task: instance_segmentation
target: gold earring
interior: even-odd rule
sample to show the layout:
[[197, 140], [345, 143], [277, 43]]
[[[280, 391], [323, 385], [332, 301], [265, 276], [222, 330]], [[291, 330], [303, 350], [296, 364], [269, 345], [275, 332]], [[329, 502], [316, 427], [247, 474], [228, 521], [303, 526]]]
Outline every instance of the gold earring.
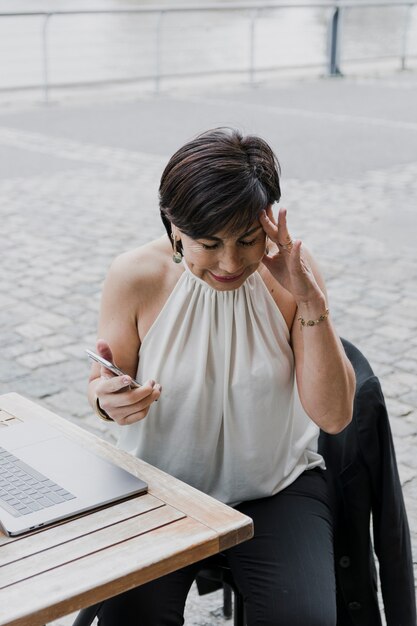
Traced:
[[177, 241], [173, 233], [172, 232], [171, 236], [173, 243], [173, 254], [172, 256], [173, 262], [177, 264], [182, 262], [182, 258], [183, 256], [181, 252], [182, 251], [177, 250]]

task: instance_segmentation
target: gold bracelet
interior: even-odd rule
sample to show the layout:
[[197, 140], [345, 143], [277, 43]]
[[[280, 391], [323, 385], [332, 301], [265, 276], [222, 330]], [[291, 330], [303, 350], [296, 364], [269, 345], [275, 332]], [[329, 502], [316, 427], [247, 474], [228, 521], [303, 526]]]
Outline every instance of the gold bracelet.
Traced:
[[96, 400], [95, 409], [97, 416], [101, 419], [106, 422], [114, 422], [114, 421], [100, 406], [99, 402], [99, 398], [97, 396]]
[[326, 308], [325, 313], [321, 314], [318, 319], [314, 320], [307, 320], [307, 321], [302, 317], [301, 316], [297, 318], [300, 323], [302, 327], [307, 326], [314, 326], [327, 319], [329, 314], [329, 310], [330, 309]]

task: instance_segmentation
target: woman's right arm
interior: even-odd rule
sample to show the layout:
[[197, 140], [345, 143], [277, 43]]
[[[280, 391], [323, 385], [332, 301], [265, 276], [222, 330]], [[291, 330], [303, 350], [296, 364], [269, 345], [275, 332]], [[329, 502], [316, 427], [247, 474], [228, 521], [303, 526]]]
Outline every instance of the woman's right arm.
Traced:
[[99, 320], [98, 337], [102, 338], [97, 341], [97, 350], [100, 355], [113, 362], [126, 373], [126, 376], [116, 376], [97, 363], [93, 363], [88, 388], [88, 396], [91, 406], [96, 410], [97, 398], [101, 410], [120, 425], [131, 424], [146, 417], [152, 403], [159, 398], [162, 388], [154, 381], [147, 381], [139, 388], [129, 388], [129, 381], [136, 376], [140, 343], [138, 328], [138, 317], [140, 310], [140, 279], [131, 269], [140, 265], [131, 261], [133, 253], [129, 252], [119, 257], [113, 262], [103, 287]]

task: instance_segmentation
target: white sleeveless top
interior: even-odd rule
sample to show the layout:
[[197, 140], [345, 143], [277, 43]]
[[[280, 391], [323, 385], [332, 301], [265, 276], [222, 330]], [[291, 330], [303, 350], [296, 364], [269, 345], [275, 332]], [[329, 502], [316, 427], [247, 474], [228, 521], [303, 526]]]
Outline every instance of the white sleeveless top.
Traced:
[[160, 399], [152, 405], [146, 418], [134, 424], [120, 427], [119, 446], [131, 453], [224, 502], [233, 505], [241, 501], [273, 495], [290, 484], [305, 470], [317, 466], [324, 467], [323, 458], [316, 452], [319, 429], [302, 410], [295, 384], [294, 361], [286, 322], [258, 272], [251, 275], [242, 286], [234, 290], [218, 291], [192, 273], [184, 262], [185, 269], [161, 311], [142, 342], [137, 376], [138, 380], [154, 379], [164, 387]]

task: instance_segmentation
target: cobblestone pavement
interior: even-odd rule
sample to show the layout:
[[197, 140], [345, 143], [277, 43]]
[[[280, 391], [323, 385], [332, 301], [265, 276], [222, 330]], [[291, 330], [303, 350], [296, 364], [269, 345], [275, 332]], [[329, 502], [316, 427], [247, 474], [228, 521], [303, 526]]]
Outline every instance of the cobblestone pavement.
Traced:
[[[169, 154], [157, 154], [62, 137], [3, 123], [0, 114], [0, 147], [33, 160], [47, 157], [56, 164], [49, 170], [22, 176], [17, 172], [0, 180], [0, 195], [2, 263], [0, 277], [0, 393], [12, 391], [20, 392], [94, 433], [112, 440], [115, 434], [92, 414], [86, 399], [86, 383], [89, 367], [83, 349], [95, 346], [95, 332], [101, 285], [111, 259], [120, 252], [136, 246], [162, 234], [157, 208], [158, 179]], [[396, 223], [392, 241], [377, 236], [381, 222], [400, 206], [407, 225], [412, 223], [417, 205], [417, 159], [403, 163], [400, 148], [389, 168], [369, 168], [360, 175], [318, 181], [313, 179], [284, 179], [283, 204], [288, 207], [292, 232], [306, 242], [320, 262], [327, 280], [331, 312], [340, 334], [354, 342], [367, 356], [380, 379], [388, 403], [400, 472], [411, 528], [415, 556], [417, 552], [417, 458], [415, 451], [417, 432], [417, 250]], [[211, 626], [222, 623], [220, 593], [199, 599], [193, 591], [188, 602], [186, 625], [191, 626]], [[62, 626], [71, 624], [71, 617], [53, 623]]]

